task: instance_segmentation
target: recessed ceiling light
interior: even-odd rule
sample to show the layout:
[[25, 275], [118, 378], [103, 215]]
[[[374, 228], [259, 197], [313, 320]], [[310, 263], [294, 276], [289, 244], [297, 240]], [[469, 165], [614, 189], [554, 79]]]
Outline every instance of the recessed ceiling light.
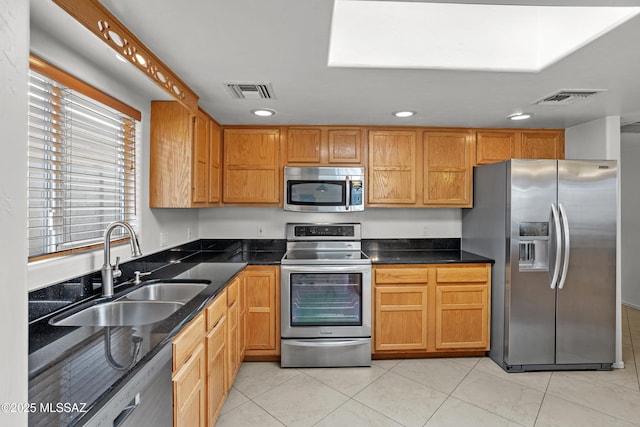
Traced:
[[254, 115], [255, 115], [263, 117], [266, 117], [275, 115], [277, 113], [273, 110], [269, 109], [255, 109], [251, 111]]
[[511, 120], [517, 121], [518, 120], [525, 120], [530, 118], [534, 116], [534, 114], [532, 113], [513, 113], [515, 114], [508, 115], [507, 118]]
[[406, 118], [414, 116], [417, 113], [413, 111], [398, 111], [396, 112], [392, 112], [393, 116], [400, 118]]

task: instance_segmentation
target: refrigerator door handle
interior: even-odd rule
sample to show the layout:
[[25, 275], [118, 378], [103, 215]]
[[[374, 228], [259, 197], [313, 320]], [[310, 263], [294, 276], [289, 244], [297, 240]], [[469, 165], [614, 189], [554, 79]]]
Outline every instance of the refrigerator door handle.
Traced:
[[556, 254], [553, 274], [550, 285], [550, 289], [555, 289], [559, 277], [561, 265], [561, 261], [562, 243], [561, 238], [562, 232], [560, 222], [559, 214], [555, 204], [551, 204], [552, 219], [554, 224], [554, 228], [556, 235]]
[[563, 227], [564, 251], [563, 269], [560, 278], [558, 289], [563, 289], [566, 279], [568, 268], [569, 263], [570, 247], [570, 239], [568, 218], [562, 204], [559, 203], [558, 205]]

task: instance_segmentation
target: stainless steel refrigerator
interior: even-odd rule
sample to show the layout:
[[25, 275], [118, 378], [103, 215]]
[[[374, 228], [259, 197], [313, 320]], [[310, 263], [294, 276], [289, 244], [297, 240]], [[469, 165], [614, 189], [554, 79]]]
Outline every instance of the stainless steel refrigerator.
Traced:
[[508, 372], [539, 370], [610, 369], [615, 359], [616, 275], [616, 228], [617, 166], [615, 161], [547, 160], [511, 160], [474, 168], [474, 207], [462, 212], [462, 249], [493, 258], [491, 300], [491, 340], [490, 357]]

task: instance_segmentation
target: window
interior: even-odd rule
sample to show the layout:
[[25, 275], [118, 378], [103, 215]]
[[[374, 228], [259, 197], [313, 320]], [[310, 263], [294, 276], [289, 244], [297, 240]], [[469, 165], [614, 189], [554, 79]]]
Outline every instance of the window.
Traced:
[[[135, 200], [136, 178], [135, 156], [136, 128], [140, 113], [42, 61], [32, 56], [30, 78], [29, 102], [28, 171], [28, 248], [30, 260], [87, 249], [102, 243], [104, 229], [111, 221], [122, 220], [135, 225]], [[120, 228], [114, 230], [113, 239], [124, 238], [124, 231]]]

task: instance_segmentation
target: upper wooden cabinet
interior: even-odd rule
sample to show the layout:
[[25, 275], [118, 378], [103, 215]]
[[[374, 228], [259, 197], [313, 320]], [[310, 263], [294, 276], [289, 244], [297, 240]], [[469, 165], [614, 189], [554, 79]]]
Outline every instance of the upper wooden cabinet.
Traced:
[[246, 204], [269, 206], [276, 206], [281, 203], [280, 144], [280, 131], [276, 129], [224, 129], [223, 153], [223, 168], [224, 177], [223, 184], [223, 203], [228, 204]]
[[369, 132], [368, 149], [369, 154], [368, 173], [368, 205], [374, 207], [471, 207], [473, 152], [473, 134], [467, 130], [440, 130], [426, 131], [418, 130], [373, 130]]
[[364, 142], [362, 129], [358, 128], [322, 127], [289, 127], [286, 131], [286, 147], [283, 160], [285, 165], [306, 165], [310, 166], [333, 165], [363, 165], [364, 160], [363, 153]]
[[417, 155], [418, 148], [416, 131], [384, 130], [374, 130], [369, 132], [368, 139], [368, 204], [372, 206], [380, 205], [385, 206], [396, 205], [410, 207], [416, 204], [416, 192], [418, 172]]
[[514, 158], [516, 143], [517, 132], [511, 131], [493, 131], [487, 130], [485, 131], [477, 131], [476, 136], [476, 164], [480, 165], [494, 163]]
[[208, 201], [210, 205], [219, 205], [222, 201], [221, 197], [222, 185], [222, 131], [220, 125], [216, 122], [212, 120], [209, 123], [209, 135], [210, 147], [209, 172]]
[[[220, 145], [219, 138], [219, 125], [202, 110], [198, 110], [195, 114], [176, 101], [152, 101], [151, 106], [150, 155], [150, 208], [161, 207], [176, 208], [216, 206], [219, 201], [220, 183], [219, 172], [212, 171], [212, 159], [219, 158]], [[219, 171], [219, 160], [216, 166]]]
[[555, 131], [532, 130], [530, 131], [524, 131], [520, 133], [520, 140], [515, 149], [515, 158], [532, 159], [564, 159], [564, 131], [559, 132]]
[[476, 165], [488, 164], [508, 160], [514, 158], [537, 159], [564, 159], [564, 130], [542, 130], [484, 129], [476, 132]]
[[457, 207], [472, 207], [472, 199], [473, 136], [471, 131], [463, 130], [459, 131], [425, 131], [423, 135], [423, 152], [424, 178], [423, 205]]

